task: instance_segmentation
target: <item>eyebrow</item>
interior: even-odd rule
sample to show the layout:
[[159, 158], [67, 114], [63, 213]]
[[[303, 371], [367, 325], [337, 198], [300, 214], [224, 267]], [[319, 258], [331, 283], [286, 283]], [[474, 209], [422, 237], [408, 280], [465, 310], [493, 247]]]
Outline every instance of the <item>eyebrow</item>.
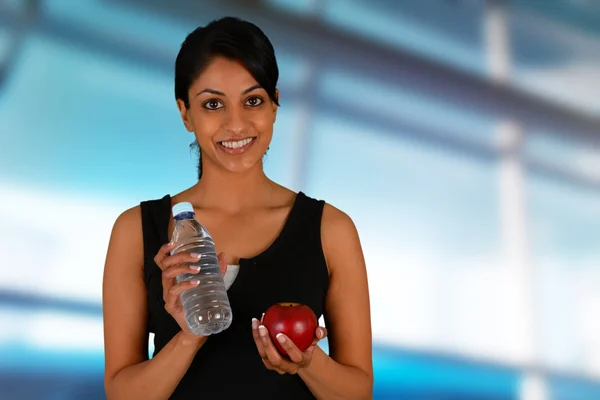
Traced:
[[[196, 94], [196, 96], [197, 96], [204, 93], [208, 93], [223, 96], [226, 94], [222, 92], [214, 89], [208, 88], [206, 88]], [[242, 94], [246, 94], [262, 87], [259, 83], [255, 85], [250, 87], [243, 91]]]

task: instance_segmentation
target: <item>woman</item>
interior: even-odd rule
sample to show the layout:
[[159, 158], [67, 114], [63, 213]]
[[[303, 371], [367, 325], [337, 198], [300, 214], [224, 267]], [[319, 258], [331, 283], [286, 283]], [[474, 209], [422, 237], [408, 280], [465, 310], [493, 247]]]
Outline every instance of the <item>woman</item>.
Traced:
[[[373, 382], [369, 298], [365, 263], [355, 226], [348, 216], [334, 207], [283, 187], [268, 179], [263, 170], [262, 159], [270, 144], [278, 108], [278, 69], [272, 44], [260, 29], [251, 23], [228, 17], [197, 29], [186, 38], [177, 57], [175, 68], [175, 92], [177, 104], [186, 129], [194, 134], [200, 151], [199, 180], [194, 186], [174, 196], [145, 202], [124, 212], [115, 222], [107, 254], [103, 286], [105, 345], [105, 387], [108, 399], [228, 399], [251, 398], [284, 399], [371, 399]], [[215, 239], [222, 273], [227, 270], [227, 261], [239, 267], [239, 272], [228, 292], [234, 320], [227, 330], [209, 337], [196, 337], [187, 328], [179, 295], [192, 286], [191, 282], [176, 284], [175, 277], [191, 271], [186, 262], [197, 261], [196, 255], [187, 253], [170, 256], [170, 233], [173, 228], [172, 205], [183, 201], [192, 203], [198, 218]], [[318, 317], [324, 315], [327, 328], [317, 328], [312, 346], [302, 354], [285, 335], [279, 337], [290, 358], [280, 356], [261, 321], [262, 312], [276, 302], [296, 302], [309, 305]], [[150, 360], [147, 353], [149, 331], [155, 334], [155, 352]], [[329, 332], [329, 354], [316, 345]]]

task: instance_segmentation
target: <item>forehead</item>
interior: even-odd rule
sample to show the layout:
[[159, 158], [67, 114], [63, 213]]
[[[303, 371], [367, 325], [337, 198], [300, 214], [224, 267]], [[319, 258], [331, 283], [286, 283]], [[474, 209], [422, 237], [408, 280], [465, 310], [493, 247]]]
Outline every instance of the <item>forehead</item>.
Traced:
[[193, 84], [192, 87], [198, 89], [210, 88], [226, 92], [230, 90], [237, 92], [241, 91], [249, 87], [257, 84], [255, 79], [241, 63], [235, 60], [230, 60], [223, 57], [217, 57], [209, 63]]

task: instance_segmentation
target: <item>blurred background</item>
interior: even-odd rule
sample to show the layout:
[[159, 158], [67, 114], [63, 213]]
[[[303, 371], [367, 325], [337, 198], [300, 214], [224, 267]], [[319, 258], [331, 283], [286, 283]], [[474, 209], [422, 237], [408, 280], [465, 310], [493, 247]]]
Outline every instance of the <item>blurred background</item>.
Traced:
[[119, 213], [143, 200], [174, 194], [195, 183], [195, 157], [188, 147], [193, 138], [182, 127], [173, 96], [173, 64], [181, 42], [192, 29], [224, 15], [241, 16], [259, 25], [274, 42], [281, 72], [281, 106], [266, 167], [269, 176], [284, 185], [325, 200], [347, 212], [357, 224], [367, 260], [371, 292], [376, 399], [457, 399], [580, 400], [600, 399], [600, 95], [600, 2], [596, 0], [197, 0], [0, 0], [0, 289], [0, 399], [104, 399], [101, 291], [103, 264], [111, 227]]

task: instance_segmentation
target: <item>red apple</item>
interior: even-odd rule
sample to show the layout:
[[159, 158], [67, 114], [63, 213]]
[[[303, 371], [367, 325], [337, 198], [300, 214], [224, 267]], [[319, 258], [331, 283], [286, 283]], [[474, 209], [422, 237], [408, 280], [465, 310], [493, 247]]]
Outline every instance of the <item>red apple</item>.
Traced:
[[315, 331], [317, 327], [317, 319], [311, 308], [305, 305], [297, 303], [277, 303], [268, 308], [263, 318], [263, 324], [268, 330], [273, 343], [282, 355], [287, 356], [288, 354], [278, 341], [276, 337], [279, 333], [285, 334], [298, 348], [302, 352], [306, 351], [313, 341], [315, 337]]

